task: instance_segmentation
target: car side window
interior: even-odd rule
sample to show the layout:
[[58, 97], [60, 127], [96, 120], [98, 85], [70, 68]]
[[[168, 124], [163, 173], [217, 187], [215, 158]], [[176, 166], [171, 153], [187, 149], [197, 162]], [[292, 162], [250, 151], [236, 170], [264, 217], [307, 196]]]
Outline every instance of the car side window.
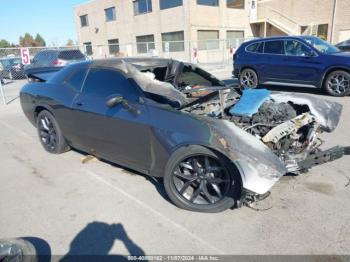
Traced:
[[285, 43], [285, 54], [291, 56], [306, 56], [310, 53], [310, 49], [305, 45], [298, 41], [294, 40], [286, 40]]
[[253, 43], [255, 44], [251, 44], [245, 49], [250, 52], [255, 52], [259, 46], [259, 43]]
[[264, 47], [264, 53], [267, 54], [284, 54], [284, 41], [280, 40], [275, 40], [271, 41], [266, 41]]
[[80, 93], [82, 85], [84, 80], [86, 76], [86, 72], [87, 72], [86, 68], [81, 68], [76, 70], [64, 81], [76, 91]]
[[132, 85], [126, 77], [116, 70], [109, 69], [91, 68], [85, 81], [83, 89], [83, 94], [91, 96], [102, 97], [107, 97], [114, 94], [118, 94], [122, 96], [127, 99], [134, 99], [138, 97], [138, 93], [134, 86]]

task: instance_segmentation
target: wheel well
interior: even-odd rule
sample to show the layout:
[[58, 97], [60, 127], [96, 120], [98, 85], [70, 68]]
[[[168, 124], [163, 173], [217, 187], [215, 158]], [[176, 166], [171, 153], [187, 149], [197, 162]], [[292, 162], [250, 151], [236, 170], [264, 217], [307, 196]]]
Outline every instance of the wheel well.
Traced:
[[40, 113], [41, 112], [44, 110], [46, 110], [50, 112], [51, 114], [50, 109], [49, 111], [46, 107], [42, 106], [37, 106], [34, 111], [34, 115], [35, 121]]
[[[225, 162], [229, 163], [230, 170], [232, 171], [233, 175], [237, 177], [239, 180], [240, 195], [242, 194], [243, 187], [242, 176], [242, 175], [235, 163], [233, 163], [231, 159], [229, 159], [226, 155], [219, 151], [210, 147], [205, 147], [208, 149], [212, 151], [216, 154], [218, 155], [225, 160]], [[240, 198], [240, 196], [238, 197]]]
[[335, 68], [332, 68], [327, 71], [326, 72], [323, 77], [321, 84], [321, 87], [322, 89], [328, 76], [330, 74], [335, 71], [344, 71], [350, 74], [350, 70], [345, 68], [339, 67]]

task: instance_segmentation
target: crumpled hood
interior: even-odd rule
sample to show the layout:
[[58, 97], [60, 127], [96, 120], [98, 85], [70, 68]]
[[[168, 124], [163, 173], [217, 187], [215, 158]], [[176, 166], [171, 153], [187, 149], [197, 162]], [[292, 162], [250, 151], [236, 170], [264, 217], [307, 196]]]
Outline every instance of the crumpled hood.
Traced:
[[307, 105], [312, 113], [320, 124], [323, 131], [330, 132], [334, 131], [337, 126], [339, 122], [342, 109], [342, 105], [338, 103], [327, 100], [316, 98], [309, 95], [299, 94], [291, 94], [284, 92], [272, 92], [270, 96], [274, 101], [280, 103], [287, 102], [291, 102], [298, 105]]

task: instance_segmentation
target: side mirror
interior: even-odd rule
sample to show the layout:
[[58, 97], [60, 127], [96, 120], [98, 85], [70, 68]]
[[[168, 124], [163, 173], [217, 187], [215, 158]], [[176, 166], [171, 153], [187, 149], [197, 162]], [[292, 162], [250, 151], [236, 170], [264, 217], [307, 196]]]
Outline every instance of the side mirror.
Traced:
[[118, 95], [116, 96], [115, 96], [107, 100], [106, 105], [111, 108], [119, 104], [124, 102], [124, 98], [122, 96]]

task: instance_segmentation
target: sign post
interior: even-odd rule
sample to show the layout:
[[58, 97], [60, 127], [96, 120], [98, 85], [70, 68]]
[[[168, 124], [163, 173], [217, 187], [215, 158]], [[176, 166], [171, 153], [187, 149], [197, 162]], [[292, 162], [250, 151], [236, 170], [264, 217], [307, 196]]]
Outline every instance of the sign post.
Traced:
[[0, 81], [0, 91], [2, 99], [4, 105], [6, 105], [6, 101], [3, 90], [1, 80]]
[[21, 48], [20, 51], [22, 60], [22, 64], [25, 65], [29, 65], [30, 63], [30, 57], [29, 48]]

